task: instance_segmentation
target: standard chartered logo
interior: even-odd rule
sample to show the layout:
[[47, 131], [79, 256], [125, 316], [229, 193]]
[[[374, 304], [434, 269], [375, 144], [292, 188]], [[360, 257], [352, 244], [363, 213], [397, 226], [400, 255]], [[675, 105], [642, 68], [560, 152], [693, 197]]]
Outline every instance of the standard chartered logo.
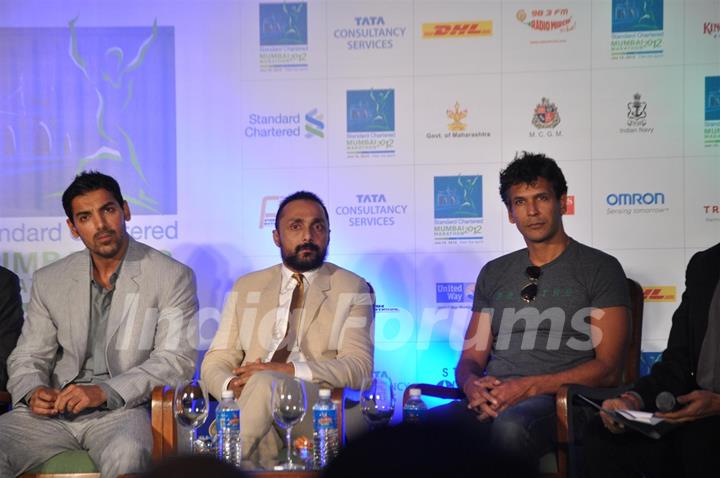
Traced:
[[317, 108], [314, 108], [305, 114], [305, 122], [306, 120], [305, 129], [306, 132], [305, 137], [307, 138], [311, 138], [314, 136], [321, 138], [324, 138], [324, 132], [325, 124], [321, 120], [323, 119], [323, 115], [318, 113]]
[[[324, 115], [319, 113], [316, 107], [304, 114], [298, 113], [286, 113], [264, 114], [251, 113], [248, 117], [247, 124], [244, 131], [246, 137], [259, 139], [268, 138], [287, 138], [300, 137], [304, 128], [306, 138], [324, 138], [324, 134], [325, 124], [322, 120]], [[302, 117], [305, 121], [304, 126], [302, 123]]]

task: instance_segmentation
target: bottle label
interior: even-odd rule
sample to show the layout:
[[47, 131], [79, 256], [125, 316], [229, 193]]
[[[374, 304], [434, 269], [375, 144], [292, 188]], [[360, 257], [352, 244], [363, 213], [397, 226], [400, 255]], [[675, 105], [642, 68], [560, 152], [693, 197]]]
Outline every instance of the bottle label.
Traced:
[[225, 430], [240, 431], [240, 411], [236, 409], [225, 409], [217, 412], [217, 427], [218, 431], [225, 429]]
[[314, 418], [315, 429], [337, 429], [337, 415], [336, 410], [314, 410], [313, 414]]

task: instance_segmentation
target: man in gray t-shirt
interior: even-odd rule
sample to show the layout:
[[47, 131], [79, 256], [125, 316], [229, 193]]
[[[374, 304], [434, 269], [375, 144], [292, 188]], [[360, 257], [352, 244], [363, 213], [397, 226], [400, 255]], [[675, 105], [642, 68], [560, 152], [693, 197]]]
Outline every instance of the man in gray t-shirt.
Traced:
[[526, 153], [509, 164], [500, 175], [500, 194], [508, 210], [509, 221], [517, 226], [528, 247], [486, 263], [477, 280], [472, 316], [466, 332], [464, 347], [456, 371], [456, 381], [465, 392], [466, 400], [443, 407], [432, 414], [471, 424], [481, 436], [478, 441], [482, 447], [492, 446], [501, 456], [526, 462], [535, 470], [540, 457], [554, 447], [555, 427], [555, 408], [554, 395], [563, 383], [578, 383], [591, 386], [610, 386], [618, 383], [629, 330], [629, 300], [624, 273], [618, 261], [607, 254], [575, 242], [563, 231], [562, 216], [566, 211], [567, 185], [561, 170], [553, 160], [542, 155]]

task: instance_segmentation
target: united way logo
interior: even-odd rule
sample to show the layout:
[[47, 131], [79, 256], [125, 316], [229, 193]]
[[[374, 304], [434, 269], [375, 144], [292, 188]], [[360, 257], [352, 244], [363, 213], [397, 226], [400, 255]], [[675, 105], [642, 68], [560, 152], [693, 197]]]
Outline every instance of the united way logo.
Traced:
[[4, 68], [0, 88], [0, 120], [0, 214], [5, 217], [49, 217], [62, 215], [59, 196], [78, 172], [88, 169], [99, 170], [116, 177], [134, 214], [177, 214], [174, 52], [174, 28], [160, 27], [152, 20], [140, 27], [82, 27], [82, 18], [74, 18], [63, 28], [0, 28], [0, 63], [13, 68]]
[[482, 191], [482, 175], [458, 175], [456, 176], [434, 176], [434, 236], [436, 244], [477, 243], [481, 242], [483, 238], [482, 231], [483, 214]]
[[266, 46], [307, 45], [308, 32], [307, 25], [307, 4], [304, 2], [296, 2], [294, 3], [261, 3], [259, 7], [260, 46]]
[[470, 304], [473, 302], [475, 286], [475, 283], [436, 283], [436, 304]]
[[346, 95], [346, 130], [347, 134], [346, 149], [348, 158], [387, 157], [393, 157], [395, 153], [395, 89], [371, 89], [369, 90], [347, 90]]
[[705, 78], [704, 118], [705, 118], [704, 133], [705, 147], [717, 147], [720, 143], [720, 76], [710, 76]]
[[372, 90], [353, 90], [347, 91], [347, 132], [352, 133], [375, 132], [389, 132], [395, 130], [395, 117], [394, 90], [390, 89]]
[[259, 3], [259, 67], [261, 72], [292, 71], [300, 71], [308, 69], [308, 7], [306, 2], [286, 2], [282, 3]]
[[611, 55], [613, 59], [658, 57], [663, 54], [663, 27], [664, 19], [663, 0], [612, 0], [611, 20], [612, 24]]

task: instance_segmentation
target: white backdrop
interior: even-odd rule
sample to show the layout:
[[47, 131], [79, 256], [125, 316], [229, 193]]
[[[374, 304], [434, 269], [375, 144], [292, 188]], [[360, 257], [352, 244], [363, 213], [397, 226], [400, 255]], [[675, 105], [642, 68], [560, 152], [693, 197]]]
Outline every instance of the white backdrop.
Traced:
[[272, 220], [280, 198], [299, 189], [313, 190], [327, 202], [332, 230], [329, 260], [365, 276], [377, 290], [376, 371], [389, 374], [400, 392], [408, 382], [451, 382], [478, 271], [490, 259], [525, 245], [511, 224], [497, 194], [499, 170], [521, 150], [543, 152], [558, 160], [566, 175], [574, 205], [564, 222], [571, 237], [615, 255], [646, 291], [643, 351], [662, 351], [682, 289], [684, 268], [693, 253], [720, 241], [720, 0], [569, 0], [564, 2], [466, 1], [267, 2], [245, 1], [78, 1], [0, 0], [0, 263], [20, 275], [26, 301], [34, 270], [82, 246], [68, 235], [57, 196], [79, 168], [90, 167], [114, 174], [133, 201], [132, 235], [193, 266], [198, 278], [202, 322], [200, 348], [205, 351], [214, 333], [225, 293], [238, 275], [278, 262], [279, 254], [271, 239]]

